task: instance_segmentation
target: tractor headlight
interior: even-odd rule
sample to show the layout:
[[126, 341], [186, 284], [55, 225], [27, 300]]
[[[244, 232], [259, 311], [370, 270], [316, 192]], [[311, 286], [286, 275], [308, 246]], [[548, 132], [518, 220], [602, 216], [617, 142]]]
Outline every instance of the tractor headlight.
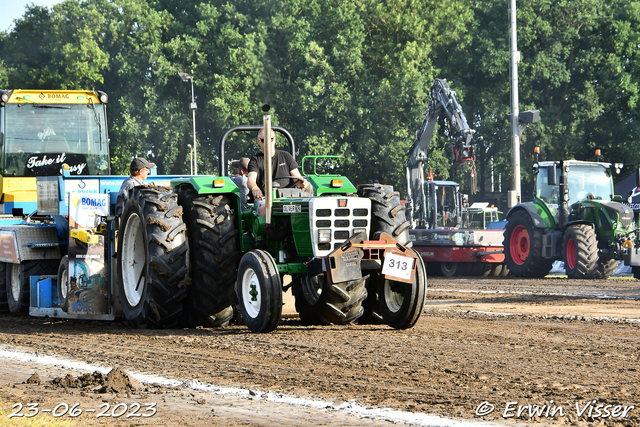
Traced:
[[321, 243], [327, 243], [331, 242], [331, 229], [318, 229], [318, 242]]

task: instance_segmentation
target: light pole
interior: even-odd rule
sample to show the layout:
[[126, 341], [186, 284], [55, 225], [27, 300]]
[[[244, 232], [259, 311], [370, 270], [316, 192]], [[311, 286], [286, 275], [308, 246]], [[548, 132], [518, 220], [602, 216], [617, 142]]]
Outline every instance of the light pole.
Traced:
[[191, 144], [188, 144], [187, 146], [190, 150], [190, 154], [189, 152], [190, 158], [190, 174], [193, 175], [193, 165], [194, 167], [193, 160], [193, 148]]
[[520, 139], [518, 117], [519, 117], [518, 96], [518, 67], [517, 65], [520, 61], [520, 55], [517, 49], [516, 10], [516, 0], [510, 0], [510, 18], [511, 40], [510, 53], [511, 113], [511, 120], [512, 161], [513, 171], [511, 189], [509, 192], [508, 205], [510, 207], [520, 203], [521, 191], [520, 158]]
[[195, 114], [197, 107], [194, 96], [193, 77], [186, 73], [180, 72], [179, 75], [181, 79], [186, 82], [190, 80], [191, 84], [191, 98], [190, 109], [192, 110], [193, 118], [193, 148], [192, 155], [193, 153], [192, 166], [192, 175], [194, 172], [197, 176], [197, 158], [196, 137], [196, 133]]

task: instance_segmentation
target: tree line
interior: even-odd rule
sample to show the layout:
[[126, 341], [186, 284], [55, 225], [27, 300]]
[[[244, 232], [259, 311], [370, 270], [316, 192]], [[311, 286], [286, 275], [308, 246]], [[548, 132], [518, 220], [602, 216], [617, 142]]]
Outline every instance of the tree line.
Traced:
[[[100, 89], [110, 94], [109, 126], [113, 172], [125, 174], [132, 155], [152, 157], [161, 174], [183, 174], [188, 168], [192, 140], [191, 85], [180, 80], [179, 71], [194, 76], [199, 174], [218, 173], [218, 138], [225, 129], [240, 124], [262, 124], [262, 105], [270, 104], [273, 124], [287, 128], [296, 140], [299, 162], [304, 155], [341, 155], [340, 170], [357, 184], [376, 180], [393, 185], [405, 195], [403, 164], [425, 110], [434, 78], [446, 78], [456, 95], [470, 124], [483, 139], [474, 162], [480, 194], [501, 182], [503, 192], [510, 188], [511, 154], [509, 51], [509, 0], [232, 0], [65, 0], [51, 9], [30, 5], [9, 32], [0, 32], [0, 87], [39, 89]], [[523, 131], [521, 152], [523, 193], [532, 187], [533, 146], [541, 146], [541, 159], [595, 160], [594, 149], [602, 149], [602, 160], [637, 165], [640, 161], [638, 106], [639, 87], [638, 58], [640, 50], [640, 2], [627, 0], [542, 0], [518, 3], [519, 110], [540, 109], [540, 122], [530, 125]], [[448, 125], [443, 119], [430, 147], [428, 164], [436, 179], [457, 179], [468, 192], [471, 164], [452, 166]], [[255, 153], [255, 134], [234, 136], [227, 144], [226, 160]]]

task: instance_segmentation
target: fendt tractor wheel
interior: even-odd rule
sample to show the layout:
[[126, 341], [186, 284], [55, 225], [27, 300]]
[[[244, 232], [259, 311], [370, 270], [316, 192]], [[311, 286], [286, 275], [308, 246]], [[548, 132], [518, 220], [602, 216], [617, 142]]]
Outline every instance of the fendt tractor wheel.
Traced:
[[503, 241], [506, 265], [512, 274], [517, 277], [541, 278], [546, 276], [552, 268], [553, 260], [547, 260], [542, 257], [542, 240], [543, 230], [534, 227], [532, 220], [528, 213], [523, 211], [516, 211], [509, 219], [505, 228]]
[[30, 276], [36, 276], [55, 275], [58, 266], [59, 260], [48, 260], [36, 260], [24, 261], [20, 264], [8, 264], [6, 270], [6, 287], [8, 308], [11, 313], [29, 313], [30, 295]]
[[[401, 244], [407, 246], [411, 246], [410, 238], [408, 232], [410, 225], [406, 218], [405, 209], [400, 200], [399, 192], [395, 191], [391, 185], [373, 184], [364, 184], [358, 186], [357, 193], [359, 197], [370, 198], [372, 205], [370, 232], [370, 238], [373, 240], [378, 232], [384, 232], [390, 235]], [[379, 298], [374, 285], [367, 283], [368, 298], [363, 302], [364, 313], [358, 323], [365, 324], [382, 324], [384, 321], [380, 312]]]
[[282, 313], [282, 294], [283, 290], [276, 262], [270, 254], [262, 250], [252, 250], [244, 255], [239, 263], [236, 288], [240, 312], [244, 322], [251, 331], [258, 333], [267, 333], [276, 329], [279, 324]]
[[614, 259], [600, 258], [598, 261], [597, 271], [595, 277], [597, 279], [607, 279], [613, 275], [618, 267], [618, 262]]
[[578, 224], [567, 227], [564, 238], [563, 250], [564, 256], [564, 265], [568, 277], [578, 279], [591, 279], [595, 277], [598, 267], [598, 253], [597, 242], [594, 230], [590, 225], [584, 224]]
[[212, 327], [226, 325], [233, 316], [232, 306], [236, 298], [234, 286], [237, 276], [237, 269], [240, 258], [239, 246], [239, 235], [236, 212], [232, 207], [232, 199], [230, 195], [207, 195], [201, 196], [189, 185], [182, 185], [178, 190], [178, 202], [184, 209], [183, 218], [188, 227], [190, 251], [191, 285], [184, 303], [184, 312], [183, 321], [187, 327], [205, 326]]
[[[407, 329], [413, 327], [422, 313], [425, 301], [427, 289], [426, 273], [424, 264], [422, 258], [418, 256], [416, 262], [415, 277], [413, 283], [407, 283], [390, 280], [379, 280], [379, 287], [378, 292], [382, 315], [386, 323], [390, 326], [397, 329]], [[384, 279], [381, 275], [379, 279]]]
[[640, 267], [636, 266], [634, 267], [632, 267], [633, 277], [640, 280]]
[[159, 328], [168, 328], [177, 326], [182, 312], [182, 300], [186, 294], [186, 287], [188, 283], [188, 244], [186, 238], [186, 227], [182, 220], [182, 209], [177, 202], [177, 196], [170, 188], [140, 186], [131, 190], [130, 198], [124, 207], [119, 230], [117, 257], [118, 271], [118, 291], [124, 317], [129, 325], [135, 327], [143, 325]]
[[3, 262], [0, 262], [0, 313], [9, 313], [9, 308], [7, 298], [6, 274], [7, 264]]
[[57, 276], [57, 287], [59, 303], [61, 308], [64, 312], [68, 312], [68, 292], [69, 288], [68, 284], [68, 280], [69, 260], [66, 254], [62, 259], [59, 266]]

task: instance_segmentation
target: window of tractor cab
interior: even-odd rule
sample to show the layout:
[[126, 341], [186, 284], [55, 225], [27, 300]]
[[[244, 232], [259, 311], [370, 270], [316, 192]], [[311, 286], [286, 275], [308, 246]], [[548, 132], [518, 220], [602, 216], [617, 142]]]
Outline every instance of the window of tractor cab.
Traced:
[[42, 104], [22, 103], [20, 104], [5, 104], [2, 113], [3, 147], [2, 154], [2, 176], [52, 176], [61, 175], [62, 164], [69, 164], [71, 175], [100, 175], [109, 174], [108, 143], [104, 105], [80, 104]]
[[[611, 170], [602, 165], [594, 164], [574, 164], [569, 165], [568, 179], [569, 195], [569, 204], [590, 199], [610, 201], [612, 197], [613, 191], [611, 180]], [[559, 186], [561, 170], [559, 166], [556, 169], [556, 185], [548, 185], [548, 168], [542, 167], [538, 170], [538, 174], [536, 178], [536, 196], [549, 204], [555, 205], [559, 203]]]

